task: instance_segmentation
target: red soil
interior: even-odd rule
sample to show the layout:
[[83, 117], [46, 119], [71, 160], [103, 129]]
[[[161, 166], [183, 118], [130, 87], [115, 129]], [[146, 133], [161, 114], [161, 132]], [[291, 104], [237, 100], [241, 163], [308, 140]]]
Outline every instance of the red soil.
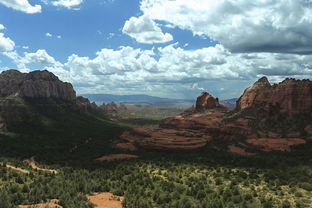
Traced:
[[95, 193], [91, 196], [88, 196], [88, 200], [95, 205], [96, 208], [122, 208], [122, 203], [123, 197], [116, 196], [110, 193]]

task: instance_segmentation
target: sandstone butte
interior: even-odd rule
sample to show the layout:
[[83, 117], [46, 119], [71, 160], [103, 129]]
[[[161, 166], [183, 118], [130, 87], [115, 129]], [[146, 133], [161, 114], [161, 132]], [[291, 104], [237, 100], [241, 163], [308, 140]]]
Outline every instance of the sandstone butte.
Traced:
[[27, 73], [23, 73], [17, 70], [8, 70], [2, 72], [0, 75], [0, 129], [4, 129], [10, 125], [15, 125], [28, 122], [30, 122], [24, 118], [34, 119], [36, 113], [30, 111], [27, 106], [32, 105], [49, 105], [49, 109], [56, 109], [65, 106], [77, 111], [84, 111], [97, 110], [96, 104], [91, 102], [87, 99], [79, 96], [77, 97], [72, 85], [66, 82], [62, 82], [59, 78], [52, 73], [46, 70], [40, 71], [34, 71]]
[[69, 101], [73, 101], [76, 97], [76, 93], [70, 83], [63, 82], [58, 79], [54, 74], [46, 70], [42, 71], [35, 71], [28, 73], [22, 73], [17, 70], [8, 70], [0, 73], [0, 96], [4, 97], [17, 94], [22, 98], [27, 98], [31, 99], [40, 98], [54, 98]]
[[[312, 82], [308, 80], [303, 80], [287, 79], [280, 83], [272, 86], [265, 76], [245, 90], [242, 96], [238, 99], [235, 111], [230, 111], [220, 104], [216, 98], [206, 92], [201, 93], [197, 98], [195, 108], [189, 109], [185, 112], [172, 118], [169, 118], [161, 122], [158, 128], [150, 129], [137, 128], [123, 133], [120, 138], [120, 142], [116, 147], [122, 149], [126, 149], [132, 151], [139, 149], [153, 149], [168, 150], [172, 149], [179, 150], [188, 150], [200, 148], [209, 148], [228, 151], [234, 153], [250, 155], [263, 151], [289, 151], [291, 146], [305, 143], [307, 139], [312, 139]], [[285, 120], [295, 122], [301, 116], [307, 117], [305, 121], [300, 123], [304, 126], [287, 126]]]

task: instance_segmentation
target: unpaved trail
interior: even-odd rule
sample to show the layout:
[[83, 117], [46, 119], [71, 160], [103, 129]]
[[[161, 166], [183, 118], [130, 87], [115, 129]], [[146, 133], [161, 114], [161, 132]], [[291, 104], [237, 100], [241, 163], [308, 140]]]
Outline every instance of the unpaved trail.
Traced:
[[56, 174], [58, 173], [57, 170], [49, 169], [47, 169], [41, 168], [37, 166], [35, 161], [35, 157], [34, 156], [28, 159], [25, 159], [24, 162], [28, 164], [32, 169], [37, 170], [44, 171]]
[[[25, 174], [29, 174], [31, 172], [25, 169], [19, 168], [11, 165], [5, 164], [5, 167], [8, 168], [12, 169], [13, 170], [18, 171]], [[1, 166], [3, 166], [3, 163], [0, 163]]]

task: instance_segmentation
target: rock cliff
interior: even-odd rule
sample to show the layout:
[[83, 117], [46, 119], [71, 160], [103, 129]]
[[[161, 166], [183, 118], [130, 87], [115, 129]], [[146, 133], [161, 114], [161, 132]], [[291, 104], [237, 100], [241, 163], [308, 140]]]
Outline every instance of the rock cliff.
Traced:
[[73, 87], [70, 83], [63, 82], [58, 79], [54, 74], [45, 70], [43, 71], [35, 71], [28, 73], [22, 73], [16, 70], [9, 70], [1, 73], [0, 76], [0, 96], [4, 97], [15, 94], [20, 96], [21, 98], [40, 99], [51, 98], [58, 99], [66, 101], [72, 101], [76, 98], [76, 94]]
[[287, 79], [280, 83], [275, 85], [271, 86], [266, 77], [263, 77], [250, 87], [245, 90], [243, 94], [237, 102], [237, 108], [241, 109], [245, 109], [257, 104], [263, 103], [274, 106], [278, 107], [282, 113], [292, 116], [298, 114], [312, 111], [312, 81], [307, 80], [303, 80]]
[[87, 98], [77, 97], [72, 85], [62, 81], [52, 73], [46, 70], [40, 71], [34, 71], [27, 73], [23, 73], [17, 70], [9, 70], [1, 72], [0, 76], [0, 129], [4, 129], [11, 126], [33, 122], [39, 122], [42, 113], [52, 114], [62, 112], [72, 111], [81, 113], [82, 112], [93, 112], [100, 111], [95, 103], [91, 103]]

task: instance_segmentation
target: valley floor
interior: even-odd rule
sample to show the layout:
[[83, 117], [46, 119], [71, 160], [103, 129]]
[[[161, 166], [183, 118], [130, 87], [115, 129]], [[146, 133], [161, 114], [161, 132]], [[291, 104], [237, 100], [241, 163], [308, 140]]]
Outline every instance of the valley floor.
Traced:
[[[278, 208], [283, 207], [312, 207], [312, 156], [310, 143], [296, 147], [291, 153], [280, 153], [274, 152], [251, 156], [242, 156], [210, 150], [204, 148], [193, 151], [182, 150], [178, 151], [140, 151], [133, 153], [120, 151], [113, 148], [118, 137], [129, 128], [115, 122], [75, 114], [63, 116], [55, 115], [53, 120], [46, 121], [46, 126], [31, 126], [12, 129], [14, 133], [0, 132], [0, 208], [15, 208], [19, 205], [31, 205], [52, 202], [63, 208], [93, 208], [100, 198], [108, 198], [112, 206], [134, 208], [180, 208], [251, 207], [274, 207]], [[116, 160], [124, 157], [128, 159]], [[35, 160], [30, 158], [35, 155]]]

